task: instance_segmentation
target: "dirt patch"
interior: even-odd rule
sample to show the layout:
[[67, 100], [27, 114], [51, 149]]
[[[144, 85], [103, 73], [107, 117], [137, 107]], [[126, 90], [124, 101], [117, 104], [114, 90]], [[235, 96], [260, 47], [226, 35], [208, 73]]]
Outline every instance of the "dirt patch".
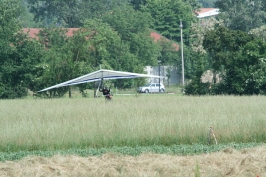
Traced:
[[115, 176], [147, 176], [151, 177], [156, 176], [180, 176], [184, 177], [189, 176], [197, 176], [194, 174], [200, 174], [200, 176], [207, 176], [214, 177], [218, 176], [235, 177], [258, 177], [266, 176], [266, 146], [254, 148], [239, 151], [228, 148], [218, 152], [209, 154], [190, 156], [180, 156], [160, 154], [143, 154], [137, 157], [129, 156], [125, 156], [117, 154], [106, 154], [100, 157], [93, 157], [64, 156], [56, 155], [50, 158], [47, 158], [35, 156], [27, 157], [19, 161], [10, 161], [0, 163], [0, 176], [18, 177], [21, 176], [29, 177], [34, 176], [68, 176], [70, 177], [77, 176], [81, 177], [86, 176]]

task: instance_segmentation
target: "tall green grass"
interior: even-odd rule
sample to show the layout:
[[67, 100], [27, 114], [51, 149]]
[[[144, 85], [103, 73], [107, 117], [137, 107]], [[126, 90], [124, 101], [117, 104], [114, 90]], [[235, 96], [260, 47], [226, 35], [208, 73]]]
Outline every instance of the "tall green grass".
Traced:
[[266, 131], [265, 127], [266, 123], [265, 115], [266, 111], [266, 99], [262, 96], [243, 97], [229, 96], [217, 96], [195, 97], [177, 96], [173, 94], [143, 94], [136, 96], [114, 96], [113, 102], [105, 102], [103, 98], [45, 99], [5, 100], [0, 100], [0, 151], [33, 150], [48, 150], [91, 147], [96, 148], [118, 146], [140, 146], [159, 145], [188, 144], [207, 144], [209, 127], [214, 127], [215, 135], [219, 143], [232, 143], [265, 142], [266, 138]]

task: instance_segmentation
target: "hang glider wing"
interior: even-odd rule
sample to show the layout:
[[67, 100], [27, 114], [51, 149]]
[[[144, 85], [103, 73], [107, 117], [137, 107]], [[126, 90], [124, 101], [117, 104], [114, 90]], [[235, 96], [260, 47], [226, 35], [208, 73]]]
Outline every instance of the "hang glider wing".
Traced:
[[51, 89], [56, 88], [73, 85], [77, 85], [78, 84], [91, 82], [103, 80], [118, 79], [134, 78], [143, 77], [159, 78], [163, 78], [162, 76], [158, 76], [152, 75], [135, 73], [118, 71], [108, 70], [102, 69], [79, 77], [62, 83], [49, 87], [39, 91], [37, 92], [41, 92], [46, 91]]

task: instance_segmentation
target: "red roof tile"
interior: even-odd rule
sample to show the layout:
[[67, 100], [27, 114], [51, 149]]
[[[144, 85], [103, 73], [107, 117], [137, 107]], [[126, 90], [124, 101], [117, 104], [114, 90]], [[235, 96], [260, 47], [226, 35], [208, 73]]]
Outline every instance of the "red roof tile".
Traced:
[[[38, 39], [37, 34], [39, 33], [40, 29], [41, 28], [25, 28], [22, 30], [26, 33], [30, 33], [29, 34], [30, 37]], [[155, 39], [153, 40], [156, 42], [161, 39], [166, 39], [164, 40], [171, 41], [167, 39], [158, 33], [156, 32], [152, 32], [151, 31], [150, 36]], [[68, 32], [66, 33], [68, 37], [70, 37], [74, 35], [74, 31], [76, 31], [80, 28], [68, 28]], [[177, 43], [173, 43], [173, 46], [176, 50], [177, 52], [179, 49], [179, 45]]]
[[[155, 43], [156, 42], [161, 39], [163, 39], [170, 42], [170, 40], [164, 37], [158, 33], [156, 32], [151, 32], [150, 35], [153, 39], [154, 38]], [[179, 45], [176, 43], [174, 43], [172, 44], [176, 51], [180, 50], [179, 49]]]
[[[25, 28], [22, 30], [26, 33], [30, 32], [29, 33], [29, 35], [30, 37], [38, 39], [37, 34], [39, 33], [40, 29], [41, 28]], [[80, 28], [68, 28], [68, 30], [66, 34], [69, 38], [70, 37], [74, 35], [74, 31], [76, 31]]]
[[30, 37], [38, 39], [37, 34], [39, 33], [40, 29], [38, 28], [25, 28], [23, 29], [24, 33], [28, 33]]
[[198, 10], [194, 12], [197, 14], [199, 14], [207, 12], [213, 10], [217, 9], [215, 8], [201, 8]]

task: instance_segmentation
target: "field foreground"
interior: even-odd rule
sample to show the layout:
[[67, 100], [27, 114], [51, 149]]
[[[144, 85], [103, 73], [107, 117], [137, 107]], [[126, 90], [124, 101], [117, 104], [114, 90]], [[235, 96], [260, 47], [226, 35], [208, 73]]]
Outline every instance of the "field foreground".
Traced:
[[91, 148], [104, 148], [117, 146], [120, 147], [127, 146], [131, 147], [142, 146], [162, 145], [167, 146], [185, 144], [200, 144], [207, 145], [209, 142], [209, 127], [213, 127], [218, 144], [235, 143], [255, 143], [266, 142], [266, 121], [265, 117], [266, 111], [266, 100], [264, 96], [241, 97], [231, 96], [220, 96], [190, 97], [162, 94], [145, 94], [137, 96], [115, 96], [112, 103], [105, 103], [104, 98], [72, 99], [45, 99], [5, 100], [0, 102], [0, 152], [10, 152], [44, 150], [60, 150], [80, 148], [82, 149]]
[[185, 156], [145, 153], [138, 156], [126, 156], [112, 153], [108, 153], [99, 157], [94, 156], [84, 157], [80, 157], [71, 155], [67, 156], [56, 155], [50, 158], [48, 158], [37, 156], [29, 156], [19, 161], [9, 161], [0, 163], [0, 176], [7, 176], [11, 177], [28, 176], [26, 177], [35, 176], [93, 176], [160, 176], [183, 176], [181, 177], [189, 176], [212, 176], [210, 177], [226, 176], [230, 177], [237, 176], [259, 177], [266, 176], [266, 145], [254, 148], [246, 149], [237, 151], [237, 150], [231, 148], [227, 148], [217, 152], [203, 155]]

